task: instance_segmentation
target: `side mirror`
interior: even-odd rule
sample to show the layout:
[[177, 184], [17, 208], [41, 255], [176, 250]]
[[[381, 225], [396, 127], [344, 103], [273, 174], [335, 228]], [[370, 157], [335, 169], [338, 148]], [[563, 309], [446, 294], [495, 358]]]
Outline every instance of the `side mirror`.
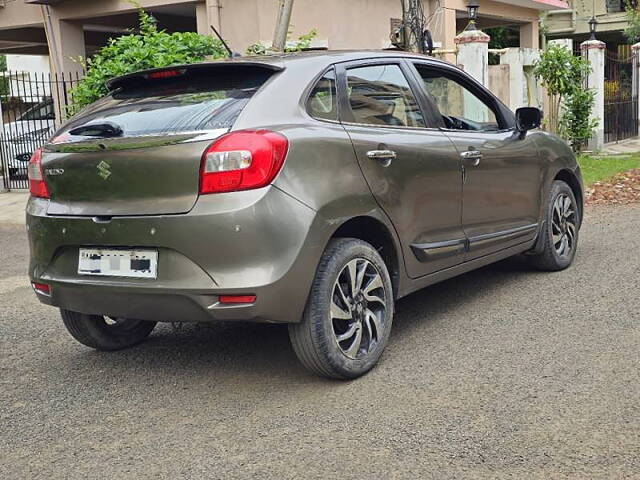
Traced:
[[543, 114], [540, 109], [533, 107], [524, 107], [518, 109], [516, 112], [516, 128], [518, 132], [525, 133], [528, 131], [539, 128], [542, 124]]

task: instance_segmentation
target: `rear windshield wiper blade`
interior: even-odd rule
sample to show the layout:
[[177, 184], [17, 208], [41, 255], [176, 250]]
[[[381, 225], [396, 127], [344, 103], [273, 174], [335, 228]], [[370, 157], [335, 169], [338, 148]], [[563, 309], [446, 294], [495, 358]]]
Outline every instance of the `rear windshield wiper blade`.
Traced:
[[123, 129], [118, 125], [111, 122], [102, 122], [104, 123], [87, 124], [70, 130], [69, 133], [74, 136], [81, 136], [102, 137], [106, 138], [123, 136]]

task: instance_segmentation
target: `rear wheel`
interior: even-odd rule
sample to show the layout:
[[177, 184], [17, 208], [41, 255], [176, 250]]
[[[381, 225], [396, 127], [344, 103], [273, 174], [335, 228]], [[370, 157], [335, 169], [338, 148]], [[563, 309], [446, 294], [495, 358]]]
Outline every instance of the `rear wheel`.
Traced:
[[296, 354], [306, 368], [319, 375], [331, 378], [350, 379], [358, 377], [369, 371], [378, 361], [387, 344], [393, 320], [394, 306], [392, 287], [387, 267], [377, 251], [368, 243], [354, 239], [336, 239], [331, 242], [322, 256], [302, 321], [289, 326], [290, 337]]
[[547, 205], [546, 220], [541, 233], [543, 237], [543, 247], [541, 252], [530, 257], [531, 262], [536, 268], [546, 271], [558, 271], [566, 269], [573, 263], [577, 250], [579, 235], [580, 213], [574, 194], [569, 185], [562, 181], [554, 181], [550, 192]]
[[87, 346], [98, 350], [109, 351], [119, 350], [131, 347], [140, 343], [148, 337], [155, 327], [156, 322], [118, 318], [96, 315], [88, 315], [61, 309], [62, 320], [69, 333], [79, 342]]

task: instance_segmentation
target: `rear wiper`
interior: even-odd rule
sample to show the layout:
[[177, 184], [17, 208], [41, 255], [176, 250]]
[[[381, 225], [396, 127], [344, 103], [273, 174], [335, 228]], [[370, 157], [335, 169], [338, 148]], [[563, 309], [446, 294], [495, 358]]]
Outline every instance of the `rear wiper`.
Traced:
[[70, 135], [77, 136], [105, 137], [103, 138], [118, 137], [123, 134], [123, 129], [117, 124], [110, 122], [102, 122], [104, 123], [88, 124], [75, 128], [69, 131]]

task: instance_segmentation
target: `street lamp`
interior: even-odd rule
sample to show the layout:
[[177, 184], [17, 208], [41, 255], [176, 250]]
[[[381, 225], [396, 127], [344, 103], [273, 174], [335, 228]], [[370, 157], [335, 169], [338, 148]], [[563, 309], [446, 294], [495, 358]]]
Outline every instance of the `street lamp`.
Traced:
[[466, 29], [473, 30], [477, 30], [477, 23], [479, 6], [480, 6], [477, 0], [469, 0], [467, 6], [468, 10], [469, 24]]
[[590, 28], [590, 31], [591, 35], [590, 40], [593, 41], [597, 40], [596, 35], [597, 28], [599, 23], [595, 17], [592, 17], [589, 21], [588, 23]]

